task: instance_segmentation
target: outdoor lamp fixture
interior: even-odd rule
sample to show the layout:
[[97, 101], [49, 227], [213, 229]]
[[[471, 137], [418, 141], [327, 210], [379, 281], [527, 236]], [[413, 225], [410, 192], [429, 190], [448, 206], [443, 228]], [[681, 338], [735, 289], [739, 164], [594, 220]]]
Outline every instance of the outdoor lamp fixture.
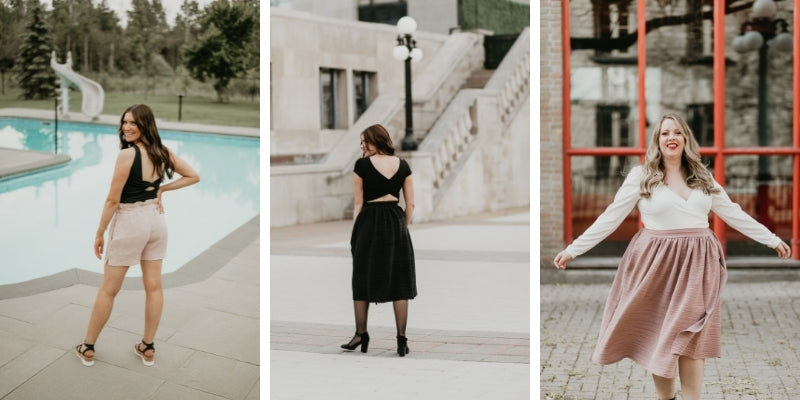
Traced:
[[417, 143], [413, 136], [412, 100], [411, 87], [411, 61], [417, 62], [421, 60], [423, 55], [421, 49], [416, 47], [416, 41], [411, 35], [416, 31], [417, 25], [414, 19], [408, 16], [404, 16], [398, 20], [397, 26], [399, 34], [397, 37], [397, 43], [392, 52], [393, 56], [396, 60], [405, 62], [405, 101], [406, 121], [405, 136], [402, 142], [402, 151], [417, 150]]
[[[792, 34], [788, 32], [788, 22], [782, 18], [773, 19], [777, 11], [776, 3], [772, 0], [756, 0], [753, 4], [749, 19], [743, 23], [740, 29], [740, 35], [733, 39], [732, 46], [735, 51], [742, 54], [758, 50], [757, 120], [758, 146], [768, 146], [770, 134], [767, 113], [767, 83], [768, 49], [772, 48], [780, 52], [791, 53], [793, 49], [793, 39]], [[768, 216], [767, 182], [770, 178], [769, 169], [769, 159], [765, 156], [758, 156], [758, 179], [756, 207], [760, 222], [767, 224], [771, 222]]]

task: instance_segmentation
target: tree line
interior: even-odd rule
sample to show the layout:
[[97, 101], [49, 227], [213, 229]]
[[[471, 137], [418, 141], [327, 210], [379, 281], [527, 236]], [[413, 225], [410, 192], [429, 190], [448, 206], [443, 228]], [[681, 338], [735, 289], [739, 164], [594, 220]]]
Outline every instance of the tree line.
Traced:
[[173, 24], [169, 24], [161, 0], [133, 0], [131, 9], [125, 14], [126, 22], [124, 28], [119, 16], [109, 8], [106, 0], [94, 4], [92, 0], [52, 0], [52, 9], [47, 10], [39, 0], [0, 0], [0, 71], [4, 93], [7, 74], [15, 75], [24, 99], [52, 98], [55, 90], [55, 76], [50, 67], [51, 52], [56, 51], [60, 62], [64, 62], [67, 52], [71, 52], [73, 69], [81, 73], [106, 73], [123, 76], [143, 75], [145, 95], [151, 90], [152, 78], [164, 70], [176, 71], [183, 67], [195, 80], [212, 82], [219, 101], [228, 101], [228, 86], [231, 80], [249, 73], [258, 73], [259, 60], [259, 0], [216, 0], [201, 9], [196, 0], [184, 0]]

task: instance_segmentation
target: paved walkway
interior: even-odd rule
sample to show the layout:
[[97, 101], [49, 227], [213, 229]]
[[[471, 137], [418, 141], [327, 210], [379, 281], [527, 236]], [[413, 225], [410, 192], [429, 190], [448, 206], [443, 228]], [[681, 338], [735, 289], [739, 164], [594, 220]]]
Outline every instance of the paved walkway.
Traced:
[[338, 347], [349, 340], [355, 331], [350, 288], [351, 260], [349, 249], [350, 221], [270, 229], [270, 396], [275, 399], [526, 399], [530, 398], [530, 241], [528, 209], [511, 213], [485, 215], [431, 224], [415, 224], [411, 226], [416, 258], [418, 297], [410, 302], [407, 333], [411, 353], [404, 358], [397, 357], [393, 314], [391, 304], [370, 305], [369, 328], [371, 340], [368, 354], [344, 351]]
[[[750, 282], [729, 282], [722, 295], [722, 358], [710, 359], [706, 362], [704, 399], [726, 400], [733, 399], [800, 399], [800, 345], [800, 282], [795, 281]], [[656, 399], [652, 378], [643, 368], [628, 360], [609, 366], [599, 366], [590, 360], [595, 345], [606, 297], [610, 289], [610, 284], [561, 284], [540, 286], [540, 399]]]
[[[144, 309], [144, 298], [140, 278], [128, 278], [118, 296], [111, 316], [96, 345], [95, 366], [84, 368], [75, 354], [74, 347], [83, 340], [94, 300], [101, 277], [97, 274], [75, 269], [53, 276], [18, 284], [0, 286], [0, 400], [141, 399], [188, 400], [258, 399], [260, 395], [260, 256], [260, 218], [256, 217], [174, 272], [163, 275], [165, 301], [162, 319], [155, 339], [157, 350], [155, 366], [145, 367], [133, 351], [133, 344], [141, 339]], [[36, 168], [48, 166], [37, 152], [22, 152], [0, 149], [0, 173], [18, 173], [34, 163]], [[160, 128], [258, 136], [258, 129], [217, 127], [159, 123]], [[0, 109], [0, 115], [33, 118], [51, 118], [40, 110]], [[99, 123], [117, 124], [119, 116], [101, 116]]]
[[95, 366], [84, 368], [75, 354], [74, 347], [83, 339], [97, 289], [96, 285], [83, 283], [28, 296], [0, 300], [0, 400], [29, 399], [162, 399], [166, 400], [225, 399], [258, 399], [260, 378], [259, 341], [259, 219], [255, 218], [191, 262], [191, 270], [201, 273], [214, 269], [208, 278], [196, 283], [181, 284], [187, 265], [179, 270], [177, 282], [165, 275], [165, 282], [172, 281], [165, 289], [164, 311], [155, 341], [157, 349], [156, 365], [145, 368], [133, 351], [133, 344], [142, 338], [144, 296], [139, 278], [126, 278], [126, 288], [118, 294], [113, 312], [96, 345]]

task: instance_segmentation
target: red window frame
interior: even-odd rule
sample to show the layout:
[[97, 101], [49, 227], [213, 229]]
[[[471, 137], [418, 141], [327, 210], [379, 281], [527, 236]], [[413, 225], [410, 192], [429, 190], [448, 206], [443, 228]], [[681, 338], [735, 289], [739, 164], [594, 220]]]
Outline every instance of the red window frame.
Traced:
[[[796, 55], [793, 60], [793, 147], [725, 147], [725, 0], [714, 0], [713, 30], [715, 39], [713, 48], [714, 96], [714, 147], [701, 147], [700, 154], [714, 157], [715, 179], [721, 183], [725, 183], [725, 155], [793, 155], [792, 202], [792, 236], [791, 241], [792, 259], [800, 261], [800, 55], [800, 23], [800, 0], [794, 0], [793, 27], [793, 53]], [[563, 79], [562, 94], [563, 154], [564, 222], [564, 239], [566, 243], [572, 243], [572, 215], [571, 156], [621, 156], [638, 155], [643, 162], [646, 149], [645, 81], [646, 61], [646, 0], [637, 0], [638, 92], [638, 147], [573, 148], [571, 144], [570, 65], [570, 49], [569, 0], [562, 0], [562, 57]], [[718, 216], [714, 215], [712, 228], [724, 247], [725, 243], [725, 224]]]

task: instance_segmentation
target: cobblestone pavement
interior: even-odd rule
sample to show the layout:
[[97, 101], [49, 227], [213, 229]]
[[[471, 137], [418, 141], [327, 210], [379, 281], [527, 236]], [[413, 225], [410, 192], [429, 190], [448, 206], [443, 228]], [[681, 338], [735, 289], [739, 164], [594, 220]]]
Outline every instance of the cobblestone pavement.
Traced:
[[[728, 283], [722, 295], [722, 357], [706, 361], [703, 399], [800, 399], [800, 294], [800, 282]], [[540, 398], [546, 399], [657, 399], [652, 378], [646, 370], [627, 359], [608, 366], [601, 366], [590, 360], [596, 342], [606, 297], [610, 289], [610, 284], [540, 285]], [[675, 385], [680, 399], [679, 382]]]

